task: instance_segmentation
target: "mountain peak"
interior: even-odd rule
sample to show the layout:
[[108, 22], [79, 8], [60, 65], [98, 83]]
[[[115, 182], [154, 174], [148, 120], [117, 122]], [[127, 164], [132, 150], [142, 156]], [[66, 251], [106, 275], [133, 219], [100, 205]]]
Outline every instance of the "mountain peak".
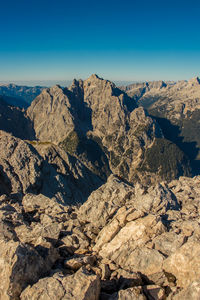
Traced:
[[97, 75], [98, 74], [92, 74], [87, 80], [93, 81], [98, 80], [104, 80]]
[[49, 94], [54, 94], [60, 92], [58, 93], [63, 92], [63, 90], [60, 85], [56, 84], [58, 85], [55, 85], [49, 88], [43, 90], [45, 94], [45, 91], [49, 91], [51, 93]]
[[100, 86], [98, 87], [102, 88], [102, 85], [106, 87], [107, 89], [112, 90], [110, 89], [115, 88], [115, 84], [112, 82], [108, 80], [104, 79], [100, 77], [96, 74], [92, 74], [89, 78], [84, 81], [84, 84], [94, 87], [95, 86]]
[[62, 89], [60, 85], [58, 84], [55, 85], [50, 88], [55, 89]]

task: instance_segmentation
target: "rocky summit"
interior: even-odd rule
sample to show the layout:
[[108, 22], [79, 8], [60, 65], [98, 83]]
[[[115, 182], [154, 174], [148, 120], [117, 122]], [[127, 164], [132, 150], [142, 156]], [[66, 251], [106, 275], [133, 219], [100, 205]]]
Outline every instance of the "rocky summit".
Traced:
[[[80, 160], [85, 165], [104, 180], [112, 173], [117, 175], [131, 183], [136, 181], [155, 182], [161, 179], [165, 179], [169, 180], [182, 175], [190, 175], [190, 165], [186, 155], [173, 143], [165, 138], [161, 129], [157, 122], [152, 119], [145, 111], [142, 107], [137, 107], [136, 102], [118, 88], [110, 81], [101, 79], [97, 75], [93, 75], [85, 81], [75, 79], [70, 87], [63, 89], [59, 86], [55, 86], [49, 89], [45, 89], [32, 103], [27, 112], [27, 116], [32, 122], [36, 138], [42, 142], [49, 142], [58, 145], [63, 149]], [[162, 157], [158, 156], [162, 151]], [[159, 158], [155, 161], [155, 157]]]
[[[111, 82], [100, 78], [94, 74], [86, 80], [74, 80], [70, 88], [53, 87], [44, 89], [33, 101], [27, 110], [8, 105], [2, 98], [0, 102], [0, 282], [0, 300], [148, 300], [199, 300], [200, 286], [200, 176], [191, 177], [192, 173], [191, 161], [184, 149], [167, 136], [165, 131], [156, 118], [139, 105], [139, 98], [153, 90], [175, 89], [176, 84], [163, 82], [139, 84], [134, 86], [137, 91], [137, 97], [130, 94], [131, 88], [122, 91]], [[190, 82], [181, 82], [181, 86], [189, 85], [192, 90], [197, 88], [198, 83], [195, 79]], [[157, 101], [153, 105], [159, 106]]]

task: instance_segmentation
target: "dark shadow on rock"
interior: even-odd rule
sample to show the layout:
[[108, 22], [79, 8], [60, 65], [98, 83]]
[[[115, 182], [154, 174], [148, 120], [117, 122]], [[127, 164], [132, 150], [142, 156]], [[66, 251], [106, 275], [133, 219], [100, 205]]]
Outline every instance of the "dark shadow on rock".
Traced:
[[69, 89], [64, 89], [64, 93], [66, 94], [70, 101], [71, 107], [70, 111], [74, 118], [75, 127], [75, 131], [77, 134], [79, 141], [76, 150], [76, 155], [80, 156], [81, 161], [87, 161], [91, 163], [94, 168], [94, 173], [98, 176], [105, 182], [107, 178], [111, 173], [108, 160], [104, 150], [100, 139], [90, 136], [89, 138], [86, 133], [93, 130], [92, 119], [92, 111], [84, 100], [84, 92], [83, 88], [79, 84], [79, 82], [75, 81], [75, 86], [73, 87], [73, 91], [67, 90]]
[[141, 99], [141, 97], [145, 94], [146, 90], [137, 98], [137, 103], [138, 105], [143, 107], [148, 110], [154, 103], [161, 99], [161, 97], [159, 96], [153, 96], [149, 98], [146, 97], [145, 99], [145, 97]]
[[192, 176], [200, 174], [200, 160], [196, 160], [199, 150], [199, 148], [196, 141], [194, 141], [188, 142], [184, 141], [184, 136], [182, 136], [181, 127], [177, 125], [172, 124], [172, 122], [165, 118], [157, 117], [150, 115], [151, 118], [155, 119], [160, 126], [162, 130], [165, 137], [166, 138], [171, 141], [179, 147], [187, 156], [190, 160], [192, 171]]
[[24, 222], [28, 223], [30, 226], [32, 222], [40, 222], [40, 218], [37, 216], [35, 219], [35, 215], [37, 215], [37, 210], [34, 210], [29, 212], [25, 212], [23, 208], [22, 209], [22, 214]]
[[9, 106], [3, 101], [1, 97], [0, 98], [0, 130], [6, 131], [6, 132], [10, 133], [16, 137], [23, 139], [31, 140], [35, 139], [35, 134], [31, 120], [27, 117], [25, 116], [25, 112], [19, 108], [17, 107]]
[[92, 112], [91, 108], [88, 107], [86, 102], [84, 102], [84, 92], [83, 87], [79, 86], [79, 82], [76, 81], [76, 85], [73, 89], [73, 91], [66, 89], [63, 90], [64, 94], [68, 97], [70, 101], [71, 107], [70, 111], [74, 118], [75, 126], [75, 130], [80, 131], [85, 135], [89, 130], [93, 130], [92, 121]]
[[134, 100], [130, 97], [124, 92], [120, 89], [116, 87], [113, 87], [112, 91], [112, 95], [118, 97], [121, 95], [123, 95], [123, 103], [127, 108], [128, 111], [131, 112], [136, 108], [138, 107]]
[[0, 164], [0, 195], [4, 194], [8, 194], [9, 195], [11, 193], [12, 189], [11, 181], [10, 180], [6, 173], [4, 171], [2, 166]]
[[29, 107], [29, 103], [26, 102], [26, 100], [25, 102], [23, 98], [19, 97], [14, 97], [2, 95], [3, 102], [4, 100], [8, 105], [17, 107], [27, 109]]

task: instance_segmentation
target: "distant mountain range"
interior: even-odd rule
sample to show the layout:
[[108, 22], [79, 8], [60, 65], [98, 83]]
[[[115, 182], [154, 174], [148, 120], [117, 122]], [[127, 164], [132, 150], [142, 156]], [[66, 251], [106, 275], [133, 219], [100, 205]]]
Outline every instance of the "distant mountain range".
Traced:
[[7, 103], [11, 105], [16, 106], [23, 108], [27, 108], [36, 96], [37, 96], [41, 93], [44, 88], [44, 87], [37, 86], [33, 87], [24, 86], [20, 86], [13, 84], [1, 84], [0, 87], [0, 95], [3, 100]]

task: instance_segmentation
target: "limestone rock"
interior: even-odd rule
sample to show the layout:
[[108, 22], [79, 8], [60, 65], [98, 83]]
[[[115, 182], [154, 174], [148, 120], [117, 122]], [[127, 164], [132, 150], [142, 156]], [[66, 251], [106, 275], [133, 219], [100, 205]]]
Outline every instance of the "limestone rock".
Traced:
[[[1, 179], [0, 192], [9, 194], [10, 193], [17, 194], [21, 197], [25, 194], [29, 193], [36, 194], [40, 193], [49, 198], [56, 198], [56, 201], [65, 204], [74, 204], [80, 202], [84, 202], [92, 191], [97, 188], [103, 183], [98, 176], [95, 175], [76, 159], [69, 156], [63, 151], [48, 144], [43, 147], [41, 145], [37, 146], [37, 142], [26, 142], [15, 137], [5, 132], [1, 131], [0, 134], [0, 148], [1, 152], [0, 167]], [[38, 153], [36, 149], [40, 151], [43, 157]], [[87, 189], [85, 189], [85, 184], [89, 185]]]
[[164, 185], [158, 184], [149, 188], [147, 191], [138, 184], [135, 187], [135, 192], [134, 207], [138, 210], [139, 210], [143, 211], [147, 213], [152, 212], [162, 214], [164, 214], [168, 211], [166, 210], [175, 209], [177, 210], [181, 208], [176, 200], [177, 199], [173, 199], [172, 195], [168, 188]]
[[131, 196], [134, 192], [134, 189], [129, 185], [122, 182], [117, 178], [111, 175], [108, 180], [106, 184], [102, 186], [97, 190], [93, 192], [85, 203], [80, 207], [79, 212], [79, 220], [86, 222], [91, 222], [94, 227], [98, 228], [102, 228], [107, 222], [117, 211], [125, 202], [129, 200]]
[[0, 278], [1, 282], [0, 291], [0, 299], [17, 299], [22, 291], [28, 284], [36, 282], [42, 275], [48, 272], [52, 265], [46, 265], [45, 261], [33, 247], [16, 242], [13, 241], [5, 242], [1, 240], [0, 243], [0, 254], [1, 258], [0, 265]]
[[[145, 217], [134, 221], [129, 222], [117, 233], [112, 235], [109, 241], [105, 240], [105, 243], [101, 242], [101, 244], [94, 247], [94, 250], [100, 250], [99, 253], [102, 257], [105, 257], [110, 259], [119, 265], [123, 268], [130, 271], [138, 271], [149, 275], [160, 271], [162, 266], [163, 256], [157, 251], [153, 249], [149, 249], [144, 247], [147, 242], [152, 239], [154, 235], [161, 233], [165, 231], [165, 229], [159, 219], [152, 215], [149, 215]], [[102, 236], [100, 231], [98, 239]], [[142, 250], [139, 248], [142, 247]]]
[[135, 272], [129, 272], [124, 269], [117, 269], [116, 272], [117, 273], [116, 276], [118, 280], [118, 284], [121, 290], [122, 289], [126, 289], [130, 287], [142, 286], [143, 282], [140, 274]]
[[42, 180], [41, 182], [41, 177], [42, 159], [34, 149], [29, 145], [20, 139], [16, 138], [11, 135], [1, 131], [0, 134], [0, 149], [1, 153], [0, 164], [1, 179], [2, 183], [1, 185], [7, 193], [26, 193], [33, 190], [41, 188]]
[[182, 290], [182, 291], [175, 295], [173, 295], [173, 299], [176, 300], [186, 300], [190, 299], [195, 300], [199, 300], [200, 296], [200, 283], [199, 281], [195, 281], [191, 283], [187, 288]]
[[120, 290], [118, 293], [114, 294], [107, 299], [109, 300], [145, 300], [147, 299], [145, 295], [143, 293], [142, 289], [139, 287], [134, 287], [123, 290]]
[[166, 272], [171, 273], [176, 277], [177, 281], [177, 285], [180, 287], [184, 287], [184, 288], [188, 286], [194, 281], [198, 280], [199, 279], [200, 265], [200, 246], [199, 242], [192, 242], [189, 241], [186, 243], [165, 260], [163, 264], [163, 267]]
[[74, 256], [76, 257], [71, 258], [67, 260], [66, 260], [64, 264], [66, 268], [69, 268], [73, 270], [77, 270], [81, 268], [82, 266], [87, 265], [88, 265], [88, 264], [92, 266], [94, 263], [96, 259], [94, 256], [76, 256], [78, 257]]
[[[68, 97], [64, 94], [62, 89], [58, 86], [51, 87], [53, 88], [44, 89], [40, 95], [36, 97], [36, 98], [28, 109], [27, 114], [33, 122], [34, 126], [34, 129], [36, 133], [36, 137], [43, 141], [48, 142], [52, 142], [56, 144], [65, 138], [67, 134], [67, 130], [74, 128], [73, 118], [69, 110], [71, 106]], [[66, 130], [60, 130], [64, 128]]]
[[100, 282], [99, 277], [90, 273], [86, 269], [81, 269], [74, 274], [70, 276], [62, 277], [57, 276], [44, 278], [39, 280], [36, 284], [31, 287], [30, 286], [25, 289], [21, 295], [20, 299], [25, 300], [31, 299], [34, 300], [40, 300], [44, 299], [49, 300], [55, 299], [62, 300], [98, 300], [100, 292]]
[[159, 251], [161, 253], [168, 256], [172, 254], [184, 244], [185, 240], [185, 236], [181, 234], [179, 234], [179, 235], [173, 232], [166, 232], [158, 236], [154, 239], [153, 240], [154, 246], [155, 244], [155, 249]]
[[[161, 178], [170, 180], [179, 176], [189, 174], [189, 169], [187, 160], [182, 154], [181, 150], [171, 143], [165, 140], [158, 124], [150, 117], [147, 114], [142, 107], [137, 107], [135, 101], [109, 81], [101, 79], [96, 75], [92, 75], [86, 81], [78, 80], [74, 80], [72, 86], [67, 89], [63, 89], [58, 86], [43, 90], [41, 94], [35, 99], [27, 110], [27, 114], [33, 123], [37, 138], [42, 142], [50, 142], [58, 145], [77, 158], [91, 170], [105, 180], [111, 172], [121, 177], [130, 182], [134, 182], [138, 180], [146, 182], [158, 182]], [[167, 159], [169, 148], [173, 154], [172, 162], [166, 166], [165, 160]], [[161, 147], [162, 152], [166, 157], [163, 161], [159, 155]], [[156, 164], [153, 158], [154, 153], [160, 158]], [[146, 168], [142, 163], [145, 157]]]
[[106, 280], [110, 278], [111, 272], [108, 265], [106, 264], [102, 264], [100, 265], [101, 273], [101, 279]]
[[[57, 182], [60, 178], [60, 183], [56, 185], [55, 190], [52, 191], [52, 196], [55, 196], [56, 192], [58, 195], [58, 186], [60, 189], [60, 193], [65, 194], [67, 198], [72, 200], [67, 203], [74, 204], [80, 202], [84, 202], [86, 200], [93, 190], [95, 190], [104, 183], [94, 171], [88, 168], [77, 159], [73, 156], [63, 150], [59, 147], [51, 143], [33, 142], [32, 143], [38, 152], [48, 164], [47, 172], [47, 176], [56, 178]], [[43, 182], [47, 184], [43, 185], [44, 194], [48, 196], [49, 186], [54, 186], [53, 180], [46, 183], [47, 180]], [[50, 168], [52, 174], [48, 175], [49, 171]], [[62, 190], [62, 185], [64, 187]]]

